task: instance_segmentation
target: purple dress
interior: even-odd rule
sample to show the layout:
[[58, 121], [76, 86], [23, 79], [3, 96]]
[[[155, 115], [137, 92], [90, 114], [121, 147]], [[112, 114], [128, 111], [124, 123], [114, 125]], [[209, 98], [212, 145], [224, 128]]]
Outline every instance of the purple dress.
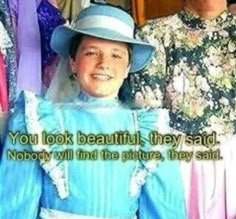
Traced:
[[44, 68], [52, 63], [54, 59], [57, 55], [51, 48], [50, 45], [50, 40], [53, 32], [55, 28], [56, 27], [65, 23], [65, 19], [62, 16], [61, 12], [46, 0], [42, 0], [37, 9], [38, 16], [38, 20], [40, 31], [41, 38], [42, 56], [42, 67]]
[[15, 18], [16, 24], [16, 31], [18, 58], [17, 81], [17, 93], [24, 89], [33, 91], [38, 94], [42, 93], [41, 92], [41, 45], [39, 28], [37, 16], [37, 6], [40, 1], [38, 0], [9, 0], [9, 6], [11, 10], [11, 15]]
[[16, 24], [18, 58], [17, 81], [17, 94], [22, 90], [29, 90], [34, 92], [38, 94], [42, 94], [42, 64], [47, 63], [54, 55], [49, 47], [49, 44], [52, 31], [57, 25], [61, 24], [64, 20], [58, 10], [47, 1], [45, 0], [9, 0], [9, 6], [11, 10], [11, 15], [15, 18]]

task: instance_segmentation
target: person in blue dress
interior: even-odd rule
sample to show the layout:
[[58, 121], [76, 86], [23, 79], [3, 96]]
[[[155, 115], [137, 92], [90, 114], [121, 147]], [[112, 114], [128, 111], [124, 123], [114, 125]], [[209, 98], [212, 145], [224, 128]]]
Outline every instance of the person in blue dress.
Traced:
[[[62, 57], [70, 59], [71, 70], [76, 74], [80, 88], [80, 92], [76, 98], [71, 101], [55, 104], [27, 91], [21, 93], [9, 122], [7, 135], [1, 163], [1, 171], [0, 218], [11, 219], [67, 219], [131, 219], [136, 218], [139, 212], [139, 218], [157, 219], [162, 218], [171, 219], [178, 218], [185, 219], [185, 210], [182, 186], [177, 162], [169, 161], [166, 156], [169, 146], [150, 143], [149, 135], [152, 130], [162, 134], [169, 133], [168, 122], [168, 112], [164, 110], [146, 109], [131, 109], [120, 102], [117, 97], [119, 89], [129, 72], [134, 72], [143, 68], [150, 60], [154, 51], [152, 46], [134, 38], [134, 22], [130, 15], [120, 9], [107, 5], [94, 5], [83, 10], [70, 26], [66, 24], [57, 27], [52, 35], [51, 47]], [[145, 205], [145, 212], [141, 209]]]

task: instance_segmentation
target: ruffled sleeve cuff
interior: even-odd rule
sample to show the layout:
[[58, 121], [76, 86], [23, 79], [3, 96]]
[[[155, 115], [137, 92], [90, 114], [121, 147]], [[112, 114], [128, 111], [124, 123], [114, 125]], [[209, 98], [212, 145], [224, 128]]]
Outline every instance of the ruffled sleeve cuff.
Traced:
[[151, 134], [154, 132], [161, 135], [167, 134], [170, 132], [169, 125], [169, 118], [168, 111], [164, 109], [144, 109], [136, 111], [137, 119], [137, 127], [140, 132], [141, 140], [142, 144], [139, 148], [140, 153], [147, 154], [156, 154], [155, 157], [159, 157], [158, 159], [152, 158], [154, 159], [144, 159], [140, 160], [134, 172], [132, 177], [131, 182], [130, 192], [131, 196], [135, 196], [139, 194], [141, 187], [146, 181], [147, 177], [151, 175], [157, 169], [158, 163], [164, 161], [164, 156], [162, 155], [167, 149], [166, 145], [156, 144], [151, 143]]
[[[161, 152], [167, 149], [167, 145], [164, 144], [160, 141], [156, 140], [165, 136], [163, 135], [170, 134], [169, 121], [169, 115], [168, 110], [162, 109], [146, 109], [148, 110], [143, 110], [138, 112], [137, 114], [138, 126], [140, 131], [142, 144], [140, 148], [141, 151], [146, 152], [155, 151], [159, 151]], [[147, 162], [142, 161], [142, 163], [146, 166], [149, 161]], [[153, 136], [159, 136], [160, 138], [153, 138]]]

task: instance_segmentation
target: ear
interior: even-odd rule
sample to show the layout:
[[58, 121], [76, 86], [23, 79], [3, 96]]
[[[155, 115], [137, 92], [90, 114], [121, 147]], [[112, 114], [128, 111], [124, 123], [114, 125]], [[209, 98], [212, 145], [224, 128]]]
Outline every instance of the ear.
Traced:
[[131, 65], [130, 63], [126, 70], [124, 77], [126, 79], [128, 76], [131, 66]]
[[69, 62], [71, 71], [74, 73], [76, 73], [76, 65], [74, 59], [70, 58], [69, 57]]

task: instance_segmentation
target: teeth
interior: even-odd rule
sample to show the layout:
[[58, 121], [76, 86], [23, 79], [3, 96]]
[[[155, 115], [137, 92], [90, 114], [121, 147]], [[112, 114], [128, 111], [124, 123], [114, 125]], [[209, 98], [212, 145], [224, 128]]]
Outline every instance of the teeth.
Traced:
[[100, 74], [93, 74], [92, 77], [96, 79], [103, 80], [108, 80], [112, 78], [108, 75]]

